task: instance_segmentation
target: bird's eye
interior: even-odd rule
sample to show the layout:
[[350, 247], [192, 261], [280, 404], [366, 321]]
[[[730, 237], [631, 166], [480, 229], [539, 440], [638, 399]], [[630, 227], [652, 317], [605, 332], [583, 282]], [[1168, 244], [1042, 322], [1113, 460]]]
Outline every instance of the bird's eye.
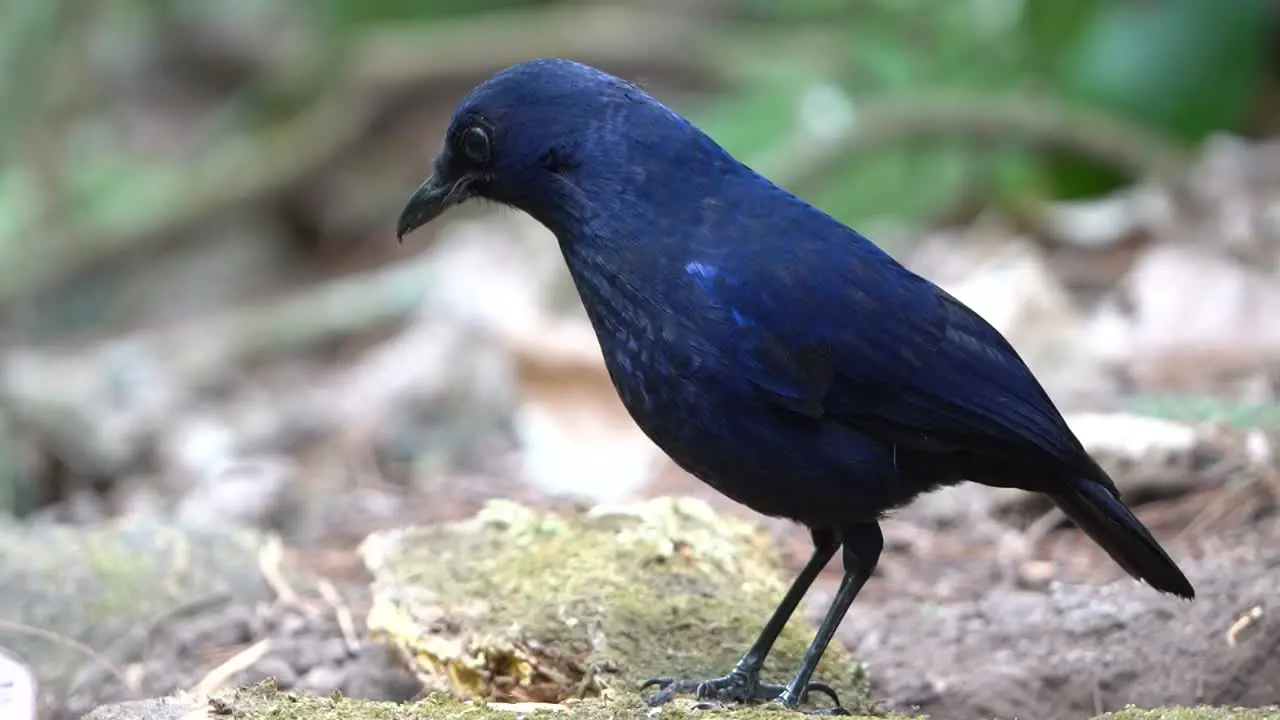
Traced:
[[482, 128], [478, 126], [471, 126], [464, 131], [459, 140], [460, 149], [467, 158], [476, 164], [487, 164], [490, 159], [490, 139], [488, 133]]

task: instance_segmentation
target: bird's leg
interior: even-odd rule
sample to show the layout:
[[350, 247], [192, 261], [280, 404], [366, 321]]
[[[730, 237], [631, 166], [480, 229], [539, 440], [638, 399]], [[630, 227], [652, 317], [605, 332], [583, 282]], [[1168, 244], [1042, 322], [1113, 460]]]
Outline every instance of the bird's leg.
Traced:
[[[800, 572], [754, 643], [728, 674], [718, 678], [699, 680], [665, 677], [653, 678], [642, 685], [641, 690], [655, 685], [661, 689], [646, 698], [648, 705], [655, 706], [668, 702], [679, 694], [692, 693], [701, 701], [742, 702], [774, 699], [784, 690], [781, 685], [762, 685], [759, 681], [762, 666], [775, 641], [813, 583], [840, 546], [840, 539], [833, 530], [812, 530], [814, 552]], [[817, 684], [804, 688], [806, 696], [809, 689], [828, 693], [838, 705], [834, 691], [825, 685]]]
[[[791, 680], [773, 701], [790, 709], [796, 709], [805, 699], [812, 684], [811, 679], [821, 658], [852, 603], [875, 568], [883, 548], [883, 535], [877, 523], [864, 523], [846, 529], [842, 537], [845, 574], [831, 604], [818, 629], [815, 637]], [[809, 714], [830, 715], [849, 715], [837, 702], [835, 707], [813, 711]]]

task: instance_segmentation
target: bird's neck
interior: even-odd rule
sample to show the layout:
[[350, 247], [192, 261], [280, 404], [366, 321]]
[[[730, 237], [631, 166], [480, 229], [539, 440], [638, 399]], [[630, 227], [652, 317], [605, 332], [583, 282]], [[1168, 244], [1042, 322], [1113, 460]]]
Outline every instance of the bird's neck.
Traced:
[[626, 334], [631, 326], [643, 324], [643, 316], [648, 315], [655, 303], [653, 278], [648, 277], [653, 271], [641, 253], [635, 252], [636, 246], [629, 242], [613, 242], [605, 243], [585, 241], [581, 238], [560, 238], [560, 246], [577, 290], [597, 333], [611, 335]]
[[[653, 237], [654, 224], [653, 209], [655, 205], [633, 188], [586, 179], [576, 183], [565, 179], [557, 187], [556, 197], [531, 210], [531, 214], [556, 236], [564, 258], [584, 301], [591, 299], [612, 302], [639, 295], [638, 289], [660, 278], [650, 277], [662, 270], [654, 265], [670, 255], [657, 246], [666, 240]], [[612, 192], [592, 191], [600, 187], [609, 188]]]
[[737, 185], [742, 173], [734, 161], [708, 141], [689, 150], [698, 172], [672, 172], [662, 164], [640, 158], [583, 168], [540, 186], [546, 195], [526, 210], [555, 234], [580, 296], [603, 343], [606, 334], [623, 335], [648, 322], [658, 322], [675, 305], [688, 257], [714, 252], [714, 248], [698, 247], [702, 243], [718, 244], [724, 240], [706, 229], [717, 224], [726, 208], [704, 200]]

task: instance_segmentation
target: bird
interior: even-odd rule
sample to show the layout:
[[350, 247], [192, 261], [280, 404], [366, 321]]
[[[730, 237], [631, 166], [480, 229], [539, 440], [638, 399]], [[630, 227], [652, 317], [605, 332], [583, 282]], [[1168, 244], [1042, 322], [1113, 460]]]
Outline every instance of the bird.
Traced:
[[[612, 385], [633, 421], [675, 464], [723, 495], [764, 516], [784, 518], [808, 529], [814, 549], [757, 638], [725, 676], [711, 678], [654, 677], [640, 689], [651, 706], [684, 694], [718, 704], [773, 702], [798, 711], [815, 690], [830, 696], [835, 706], [803, 711], [820, 715], [847, 714], [833, 690], [812, 676], [844, 616], [879, 562], [884, 544], [880, 521], [921, 494], [965, 481], [1044, 494], [1131, 576], [1164, 593], [1191, 600], [1195, 591], [1179, 567], [1124, 503], [1114, 482], [1082, 445], [1036, 377], [1006, 338], [964, 303], [901, 264], [863, 235], [739, 161], [701, 129], [636, 84], [589, 65], [562, 58], [537, 58], [503, 68], [471, 89], [455, 106], [429, 176], [411, 195], [397, 220], [398, 241], [456, 205], [476, 198], [524, 212], [553, 233], [601, 350]], [[803, 658], [786, 685], [762, 682], [761, 669], [776, 639], [818, 576], [839, 551], [844, 575]]]

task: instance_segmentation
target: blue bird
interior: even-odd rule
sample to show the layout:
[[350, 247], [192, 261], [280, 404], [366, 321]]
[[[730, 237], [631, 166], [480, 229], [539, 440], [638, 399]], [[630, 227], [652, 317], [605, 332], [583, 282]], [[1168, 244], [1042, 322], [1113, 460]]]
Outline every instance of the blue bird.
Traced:
[[[468, 198], [483, 198], [524, 211], [554, 232], [601, 348], [612, 383], [634, 421], [677, 465], [732, 499], [764, 515], [787, 518], [809, 528], [815, 550], [750, 649], [725, 676], [711, 679], [655, 678], [649, 703], [660, 704], [683, 692], [720, 702], [774, 701], [794, 710], [816, 689], [832, 696], [836, 706], [816, 712], [840, 714], [839, 698], [812, 676], [839, 623], [876, 566], [884, 545], [879, 519], [923, 493], [964, 480], [1043, 493], [1130, 574], [1159, 590], [1191, 600], [1195, 592], [1183, 573], [1122, 501], [1113, 482], [1085, 450], [1017, 352], [1000, 333], [954, 297], [904, 267], [868, 239], [747, 167], [687, 120], [633, 84], [586, 65], [559, 59], [538, 59], [508, 67], [476, 87], [456, 107], [431, 175], [411, 197], [397, 223], [400, 238]], [[763, 684], [760, 669], [776, 638], [823, 567], [842, 548], [843, 579], [807, 653], [786, 686]]]

